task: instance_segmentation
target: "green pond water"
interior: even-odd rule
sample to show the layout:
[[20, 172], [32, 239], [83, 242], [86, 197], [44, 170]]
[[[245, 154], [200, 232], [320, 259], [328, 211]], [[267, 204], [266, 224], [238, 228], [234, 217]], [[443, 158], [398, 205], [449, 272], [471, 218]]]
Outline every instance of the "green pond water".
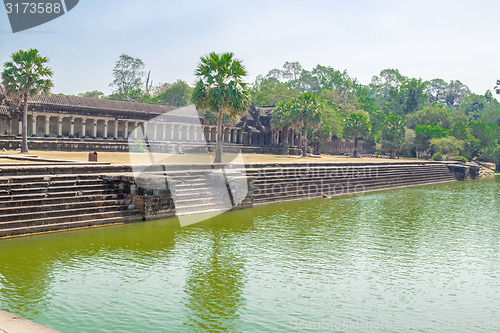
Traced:
[[263, 332], [290, 331], [311, 328], [327, 331], [373, 331], [396, 332], [406, 331], [493, 332], [500, 330], [500, 177], [491, 177], [474, 181], [454, 182], [325, 199], [270, 205], [226, 213], [213, 219], [190, 227], [180, 228], [171, 220], [152, 221], [3, 240], [0, 241], [0, 305], [2, 309], [64, 332], [189, 332], [198, 331]]

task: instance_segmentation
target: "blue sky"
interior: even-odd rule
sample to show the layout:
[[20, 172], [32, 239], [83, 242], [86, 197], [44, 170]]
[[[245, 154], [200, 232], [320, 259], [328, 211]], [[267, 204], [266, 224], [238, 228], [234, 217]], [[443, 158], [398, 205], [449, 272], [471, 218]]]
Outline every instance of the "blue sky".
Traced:
[[253, 81], [257, 75], [267, 73], [270, 69], [281, 67], [285, 61], [299, 61], [306, 70], [320, 64], [344, 70], [366, 84], [384, 68], [398, 68], [403, 75], [425, 79], [440, 78], [447, 80], [460, 80], [474, 92], [483, 94], [487, 89], [492, 90], [500, 76], [500, 1], [493, 0], [417, 1], [314, 1], [273, 0], [261, 1], [184, 1], [80, 0], [79, 4], [65, 15], [43, 25], [15, 34], [11, 32], [5, 10], [0, 10], [0, 63], [6, 62], [12, 52], [21, 49], [36, 48], [50, 59], [50, 65], [54, 72], [54, 92], [74, 94], [91, 90], [100, 90], [107, 94], [111, 92], [112, 68], [121, 53], [143, 59], [155, 83], [168, 82], [182, 79], [191, 84], [195, 81], [193, 73], [200, 56], [212, 52], [232, 51], [244, 62], [250, 75], [248, 81]]

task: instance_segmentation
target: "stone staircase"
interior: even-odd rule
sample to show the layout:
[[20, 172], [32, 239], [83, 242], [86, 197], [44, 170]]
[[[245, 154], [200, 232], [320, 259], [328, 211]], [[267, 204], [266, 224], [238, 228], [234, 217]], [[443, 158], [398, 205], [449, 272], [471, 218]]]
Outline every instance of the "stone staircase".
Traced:
[[219, 186], [211, 184], [206, 175], [211, 169], [205, 170], [192, 170], [186, 173], [181, 173], [176, 176], [174, 174], [172, 178], [175, 183], [175, 190], [173, 193], [175, 205], [176, 216], [181, 216], [197, 214], [211, 214], [226, 210], [224, 207], [231, 207], [230, 203], [227, 199], [228, 197], [223, 195], [225, 189], [221, 189], [219, 183]]
[[0, 176], [0, 237], [56, 230], [115, 223], [131, 220], [141, 220], [142, 216], [129, 201], [125, 200], [123, 195], [114, 191], [110, 186], [101, 180], [99, 174], [61, 174], [57, 175], [34, 175]]
[[276, 166], [268, 165], [263, 170], [262, 165], [258, 168], [254, 165], [246, 169], [247, 175], [255, 178], [254, 197], [254, 205], [311, 198], [327, 197], [335, 195], [361, 193], [369, 191], [451, 181], [457, 180], [446, 164], [436, 163], [407, 163], [403, 164], [393, 163], [388, 164], [349, 165], [331, 164], [312, 164], [308, 165], [298, 164], [289, 164]]

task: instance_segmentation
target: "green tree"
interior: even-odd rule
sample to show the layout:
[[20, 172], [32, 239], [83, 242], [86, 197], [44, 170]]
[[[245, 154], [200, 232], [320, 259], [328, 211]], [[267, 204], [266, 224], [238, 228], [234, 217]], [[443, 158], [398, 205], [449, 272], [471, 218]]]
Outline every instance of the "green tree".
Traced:
[[266, 77], [258, 76], [251, 90], [252, 94], [252, 99], [255, 105], [274, 105], [279, 102], [289, 102], [295, 98], [299, 93], [294, 89], [290, 88], [288, 84], [281, 82], [276, 78], [269, 73]]
[[27, 124], [28, 102], [28, 97], [33, 97], [39, 94], [49, 94], [53, 84], [51, 80], [53, 73], [46, 65], [48, 61], [47, 57], [42, 57], [36, 49], [30, 49], [27, 51], [19, 50], [11, 55], [11, 61], [4, 62], [4, 69], [2, 73], [2, 81], [7, 95], [12, 96], [17, 101], [23, 100], [22, 131], [22, 138], [21, 153], [28, 153], [27, 134]]
[[381, 139], [382, 147], [390, 151], [390, 158], [395, 158], [396, 151], [401, 149], [403, 143], [405, 139], [405, 134], [404, 119], [394, 113], [387, 114], [383, 123], [381, 134]]
[[368, 138], [371, 129], [370, 120], [368, 114], [361, 112], [355, 112], [350, 114], [346, 117], [344, 129], [344, 137], [354, 139], [354, 151], [353, 156], [357, 158], [358, 139]]
[[424, 151], [428, 149], [430, 143], [429, 141], [433, 138], [445, 137], [449, 135], [449, 131], [438, 125], [434, 124], [428, 125], [417, 125], [415, 128], [415, 132], [416, 136], [415, 140], [416, 148], [416, 154], [418, 159], [418, 151]]
[[114, 88], [114, 93], [118, 99], [126, 99], [133, 92], [142, 91], [144, 72], [145, 65], [141, 59], [132, 57], [125, 54], [121, 54], [113, 70], [113, 82], [109, 85]]
[[288, 154], [289, 140], [288, 136], [290, 128], [293, 127], [292, 110], [292, 104], [289, 102], [278, 102], [276, 106], [272, 112], [271, 119], [270, 123], [273, 128], [278, 129], [282, 129], [283, 137], [282, 139], [283, 143], [283, 154]]
[[458, 139], [452, 136], [446, 136], [448, 137], [434, 138], [430, 139], [430, 149], [432, 154], [439, 152], [449, 157], [458, 155], [464, 148], [464, 141]]
[[180, 107], [188, 105], [191, 99], [192, 89], [185, 81], [179, 80], [174, 83], [162, 93], [155, 98], [153, 100], [157, 103], [169, 105], [176, 106]]
[[104, 97], [104, 93], [100, 92], [102, 91], [95, 90], [94, 91], [90, 91], [82, 93], [80, 93], [77, 95], [81, 97], [98, 98], [102, 98]]
[[321, 122], [321, 114], [322, 106], [317, 96], [309, 92], [300, 94], [293, 102], [292, 116], [298, 124], [302, 124], [303, 135], [302, 140], [303, 152], [303, 156], [307, 156], [308, 138], [308, 134], [312, 134], [317, 128]]
[[436, 124], [448, 130], [452, 128], [454, 122], [461, 120], [466, 120], [466, 118], [461, 112], [457, 111], [451, 111], [445, 108], [441, 105], [434, 104], [427, 106], [420, 110], [407, 116], [408, 127], [414, 129], [418, 125], [427, 125]]
[[241, 61], [234, 58], [234, 54], [231, 52], [219, 54], [213, 52], [208, 55], [201, 57], [196, 69], [195, 74], [198, 79], [192, 97], [192, 99], [197, 109], [205, 110], [209, 110], [217, 115], [217, 134], [216, 138], [217, 144], [215, 163], [222, 163], [222, 127], [223, 115], [226, 114], [232, 117], [237, 117], [247, 110], [250, 100], [247, 84], [242, 81], [247, 74], [246, 70]]

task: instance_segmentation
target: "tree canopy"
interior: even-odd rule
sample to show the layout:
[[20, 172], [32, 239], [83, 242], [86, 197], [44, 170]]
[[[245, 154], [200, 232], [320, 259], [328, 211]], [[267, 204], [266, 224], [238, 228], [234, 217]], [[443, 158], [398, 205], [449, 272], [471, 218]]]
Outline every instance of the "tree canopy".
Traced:
[[51, 78], [53, 74], [51, 70], [46, 65], [48, 62], [48, 58], [41, 56], [37, 49], [30, 49], [26, 51], [22, 50], [15, 52], [11, 56], [11, 60], [4, 63], [4, 69], [2, 73], [2, 81], [7, 95], [12, 97], [18, 102], [22, 100], [24, 105], [23, 111], [21, 152], [28, 153], [27, 134], [27, 125], [28, 97], [32, 97], [41, 94], [49, 94], [53, 84]]
[[217, 134], [216, 139], [217, 145], [214, 163], [221, 163], [222, 159], [222, 134], [223, 116], [226, 115], [232, 118], [237, 117], [247, 110], [250, 100], [250, 96], [247, 84], [242, 80], [247, 76], [247, 72], [241, 61], [235, 58], [232, 52], [218, 54], [213, 52], [205, 56], [201, 57], [195, 72], [198, 81], [193, 92], [192, 99], [197, 109], [202, 110], [209, 110], [217, 116]]

